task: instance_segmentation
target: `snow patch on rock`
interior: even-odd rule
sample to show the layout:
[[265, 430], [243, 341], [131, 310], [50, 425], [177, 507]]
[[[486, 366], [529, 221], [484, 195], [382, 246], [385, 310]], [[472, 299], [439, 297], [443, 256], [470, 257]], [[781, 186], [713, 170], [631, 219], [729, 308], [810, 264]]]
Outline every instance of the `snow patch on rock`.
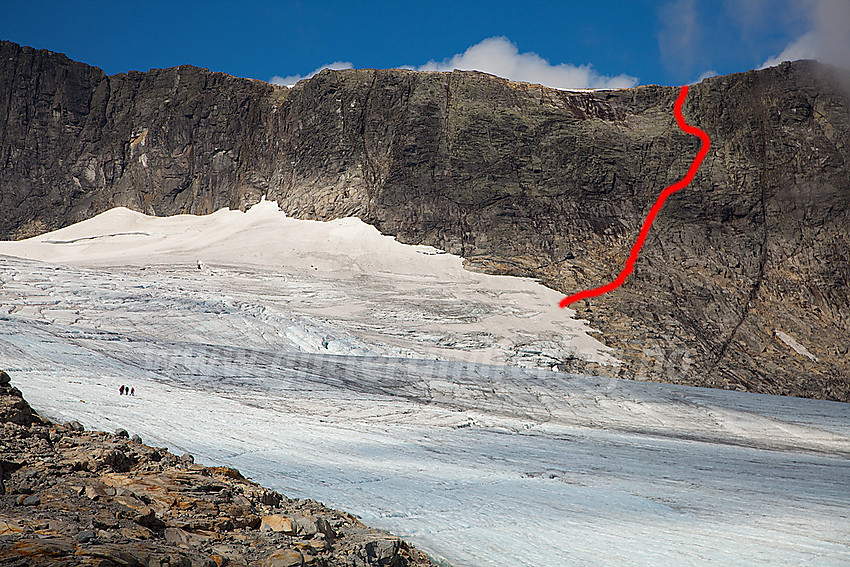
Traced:
[[791, 336], [780, 330], [775, 330], [776, 337], [793, 350], [799, 354], [808, 358], [813, 361], [817, 362], [820, 360], [809, 352], [807, 348], [801, 344]]

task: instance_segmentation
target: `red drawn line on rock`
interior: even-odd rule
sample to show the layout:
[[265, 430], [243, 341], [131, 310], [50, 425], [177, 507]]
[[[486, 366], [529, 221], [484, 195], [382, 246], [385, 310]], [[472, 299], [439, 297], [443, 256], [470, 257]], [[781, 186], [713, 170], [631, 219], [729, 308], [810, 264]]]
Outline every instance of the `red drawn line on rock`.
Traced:
[[683, 179], [669, 186], [663, 190], [650, 210], [645, 220], [625, 266], [616, 279], [609, 283], [597, 288], [582, 291], [564, 298], [559, 304], [562, 309], [572, 303], [580, 300], [595, 297], [609, 292], [621, 286], [632, 272], [640, 251], [646, 239], [652, 224], [667, 198], [679, 190], [687, 186], [693, 179], [699, 167], [710, 148], [710, 140], [706, 132], [685, 122], [681, 109], [688, 93], [688, 86], [684, 85], [681, 90], [674, 107], [674, 112], [679, 128], [686, 133], [699, 137], [702, 144], [687, 173]]

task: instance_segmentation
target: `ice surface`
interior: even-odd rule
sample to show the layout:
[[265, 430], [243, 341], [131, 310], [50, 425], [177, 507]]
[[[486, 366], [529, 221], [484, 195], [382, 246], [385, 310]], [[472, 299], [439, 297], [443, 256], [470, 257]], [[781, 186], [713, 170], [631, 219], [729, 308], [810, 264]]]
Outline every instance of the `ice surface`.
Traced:
[[[615, 363], [586, 333], [587, 328], [556, 309], [558, 294], [529, 281], [464, 273], [458, 259], [418, 247], [402, 247], [355, 220], [300, 225], [264, 204], [259, 211], [153, 220], [122, 209], [40, 239], [74, 243], [2, 243], [0, 253], [39, 259], [0, 257], [0, 359], [36, 410], [57, 420], [79, 419], [86, 427], [139, 433], [146, 442], [193, 453], [199, 462], [230, 465], [289, 496], [313, 498], [360, 515], [366, 523], [393, 531], [454, 566], [687, 565], [849, 565], [850, 557], [850, 413], [846, 404], [605, 379], [517, 366], [544, 365], [566, 351]], [[135, 387], [136, 397], [118, 396], [121, 384]], [[282, 252], [278, 240], [292, 243], [291, 252]], [[514, 366], [480, 364], [483, 359]]]
[[[149, 217], [122, 207], [58, 231], [20, 242], [0, 242], [0, 253], [80, 267], [109, 268], [108, 283], [100, 284], [100, 272], [75, 270], [40, 273], [43, 279], [15, 292], [27, 297], [30, 305], [15, 307], [28, 312], [39, 309], [58, 322], [77, 310], [128, 311], [122, 329], [158, 336], [181, 336], [187, 332], [201, 340], [231, 342], [234, 331], [254, 345], [342, 353], [428, 357], [548, 368], [570, 356], [608, 365], [618, 364], [610, 349], [586, 333], [591, 330], [586, 323], [572, 318], [573, 311], [556, 309], [560, 294], [530, 279], [479, 274], [463, 270], [462, 259], [425, 246], [404, 246], [354, 217], [330, 222], [305, 221], [287, 218], [273, 202], [262, 201], [246, 212], [224, 210], [205, 216]], [[158, 316], [152, 319], [148, 309], [156, 313], [168, 309], [167, 326]], [[33, 305], [35, 295], [45, 297], [43, 309]], [[89, 279], [86, 286], [77, 286], [77, 278]], [[99, 292], [109, 288], [108, 298]]]

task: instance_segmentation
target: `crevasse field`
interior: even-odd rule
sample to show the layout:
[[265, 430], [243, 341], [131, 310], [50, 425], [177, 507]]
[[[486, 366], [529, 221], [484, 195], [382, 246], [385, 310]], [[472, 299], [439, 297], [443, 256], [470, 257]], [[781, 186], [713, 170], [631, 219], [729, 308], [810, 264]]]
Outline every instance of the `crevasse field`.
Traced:
[[[235, 466], [248, 476], [291, 497], [313, 498], [358, 515], [367, 523], [405, 537], [448, 566], [783, 565], [850, 566], [850, 405], [573, 375], [558, 371], [556, 362], [570, 356], [614, 366], [618, 360], [571, 311], [556, 308], [561, 295], [530, 280], [465, 272], [460, 259], [425, 246], [403, 246], [354, 218], [324, 223], [289, 219], [272, 203], [262, 202], [246, 213], [225, 210], [203, 217], [154, 218], [118, 208], [83, 223], [26, 241], [0, 243], [0, 362], [39, 413], [59, 421], [78, 420], [88, 428], [130, 430], [151, 444], [193, 454], [200, 463]], [[134, 386], [136, 397], [118, 396], [120, 385]]]

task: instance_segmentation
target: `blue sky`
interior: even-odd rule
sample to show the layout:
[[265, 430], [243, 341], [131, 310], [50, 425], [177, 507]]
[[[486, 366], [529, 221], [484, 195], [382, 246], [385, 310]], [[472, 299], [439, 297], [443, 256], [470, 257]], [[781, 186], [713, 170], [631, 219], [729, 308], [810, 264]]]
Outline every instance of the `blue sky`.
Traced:
[[710, 74], [724, 74], [756, 68], [784, 57], [850, 60], [850, 8], [849, 0], [708, 0], [462, 1], [234, 1], [212, 0], [204, 2], [0, 0], [0, 38], [23, 44], [53, 50], [113, 73], [190, 64], [245, 77], [291, 83], [323, 66], [366, 68], [410, 67], [430, 69], [475, 68], [519, 80], [574, 87], [630, 86], [636, 84], [680, 85]]

